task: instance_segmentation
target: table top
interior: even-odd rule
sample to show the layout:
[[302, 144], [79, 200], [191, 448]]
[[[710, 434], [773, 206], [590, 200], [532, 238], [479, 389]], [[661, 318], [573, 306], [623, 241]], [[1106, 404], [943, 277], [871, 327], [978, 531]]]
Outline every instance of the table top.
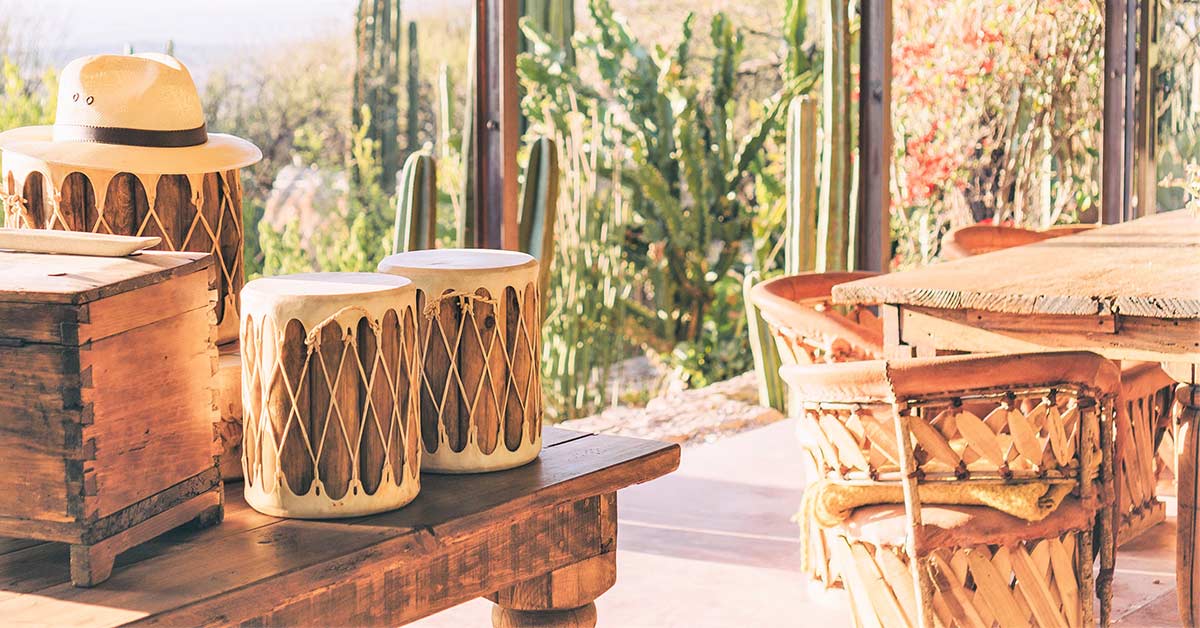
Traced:
[[125, 257], [104, 257], [46, 254], [0, 251], [0, 301], [79, 304], [118, 294], [205, 269], [212, 265], [214, 259], [208, 253], [148, 251]]
[[1122, 224], [1103, 227], [1076, 234], [907, 271], [888, 274], [834, 286], [834, 302], [849, 304], [894, 304], [949, 309], [969, 309], [1018, 314], [1082, 315], [1087, 316], [1114, 314], [1165, 319], [1200, 319], [1200, 218], [1186, 210], [1152, 215]]
[[[399, 510], [363, 518], [327, 521], [280, 519], [257, 513], [243, 502], [240, 482], [227, 486], [225, 522], [205, 530], [178, 529], [119, 555], [112, 578], [93, 589], [74, 588], [69, 582], [68, 545], [0, 538], [0, 615], [5, 623], [110, 626], [133, 622], [168, 625], [239, 622], [242, 613], [265, 612], [320, 590], [387, 573], [387, 585], [406, 592], [411, 588], [439, 601], [422, 610], [400, 609], [388, 617], [417, 617], [491, 591], [483, 589], [464, 598], [454, 588], [480, 585], [480, 556], [514, 565], [511, 569], [538, 569], [540, 557], [513, 537], [541, 537], [551, 553], [570, 544], [561, 528], [547, 527], [546, 519], [528, 519], [566, 506], [671, 472], [679, 463], [679, 445], [632, 438], [588, 434], [547, 427], [544, 434], [544, 450], [537, 461], [510, 471], [470, 475], [422, 475], [422, 491], [412, 503]], [[454, 558], [453, 549], [473, 544], [480, 549], [469, 557]], [[434, 583], [427, 578], [431, 568], [444, 576]], [[545, 572], [541, 572], [509, 574], [513, 577], [530, 578]]]

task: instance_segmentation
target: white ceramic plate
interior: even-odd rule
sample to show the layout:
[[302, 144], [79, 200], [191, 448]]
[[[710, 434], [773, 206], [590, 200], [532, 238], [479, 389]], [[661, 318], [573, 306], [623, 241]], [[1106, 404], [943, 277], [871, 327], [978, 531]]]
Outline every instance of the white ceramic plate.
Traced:
[[0, 228], [0, 250], [5, 250], [35, 253], [47, 253], [107, 257], [117, 257], [126, 256], [144, 249], [154, 247], [162, 240], [158, 237], [138, 237], [37, 229], [22, 229]]

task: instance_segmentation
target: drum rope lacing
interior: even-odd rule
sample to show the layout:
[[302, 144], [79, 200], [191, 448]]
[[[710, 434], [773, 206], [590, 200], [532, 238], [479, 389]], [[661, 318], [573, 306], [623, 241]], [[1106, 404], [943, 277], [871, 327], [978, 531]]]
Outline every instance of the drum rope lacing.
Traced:
[[[520, 346], [522, 338], [528, 351], [529, 370], [522, 391], [512, 375], [516, 370], [515, 347], [511, 347], [503, 329], [496, 329], [494, 318], [490, 326], [485, 322], [489, 337], [486, 342], [476, 321], [477, 309], [484, 305], [498, 310], [506, 305], [503, 300], [468, 290], [449, 290], [429, 300], [420, 313], [429, 322], [424, 340], [420, 345], [424, 359], [434, 341], [435, 328], [448, 361], [446, 381], [441, 392], [434, 391], [429, 377], [421, 377], [423, 389], [433, 403], [439, 415], [437, 428], [440, 443], [449, 446], [449, 436], [442, 418], [452, 385], [462, 397], [467, 398], [468, 432], [464, 438], [463, 449], [472, 442], [482, 451], [483, 445], [476, 436], [478, 423], [475, 419], [485, 403], [484, 392], [490, 389], [492, 410], [499, 419], [496, 447], [503, 446], [512, 452], [505, 439], [508, 399], [515, 398], [521, 412], [521, 437], [519, 442], [537, 437], [533, 422], [540, 424], [540, 418], [532, 407], [534, 395], [540, 390], [540, 374], [536, 370], [538, 346], [531, 334], [524, 318], [527, 302], [526, 291], [513, 289], [516, 299], [517, 335], [512, 344]], [[468, 332], [472, 334], [479, 347], [484, 366], [473, 391], [468, 391], [459, 358], [462, 343], [466, 341]], [[442, 303], [457, 298], [461, 315], [451, 338], [439, 319]], [[496, 391], [494, 377], [489, 368], [495, 351], [499, 351], [504, 360], [505, 376], [501, 391]], [[536, 296], [532, 304], [536, 312], [537, 302]]]
[[[235, 279], [242, 254], [241, 246], [236, 247], [231, 260], [223, 247], [220, 235], [229, 225], [235, 230], [237, 242], [244, 240], [244, 229], [233, 201], [233, 192], [241, 193], [240, 178], [221, 171], [211, 173], [218, 179], [219, 192], [216, 225], [212, 225], [202, 206], [203, 184], [196, 190], [189, 190], [192, 196], [190, 203], [195, 210], [183, 235], [173, 234], [164, 224], [157, 210], [157, 203], [147, 203], [145, 215], [130, 235], [138, 236], [155, 235], [162, 238], [167, 251], [192, 251], [193, 239], [207, 238], [208, 246], [204, 252], [210, 252], [217, 260], [220, 274], [221, 297], [232, 299], [236, 308], [240, 298]], [[50, 209], [43, 225], [30, 223], [28, 202], [14, 184], [10, 194], [0, 194], [5, 207], [6, 219], [5, 224], [23, 228], [41, 228], [121, 235], [112, 226], [107, 201], [101, 206], [97, 204], [98, 198], [94, 197], [95, 221], [79, 228], [63, 214], [61, 193], [48, 173], [37, 172], [42, 175], [45, 188], [52, 188], [43, 203]], [[91, 176], [81, 171], [75, 171], [85, 177], [89, 191], [93, 189]], [[135, 174], [144, 195], [148, 192]], [[115, 175], [108, 179], [108, 186], [115, 179]], [[159, 174], [154, 181], [169, 175]], [[221, 311], [222, 318], [229, 314]]]
[[[274, 433], [267, 410], [270, 386], [259, 386], [261, 413], [257, 419], [256, 436], [273, 450], [276, 460], [280, 457], [293, 424], [300, 430], [300, 438], [313, 466], [314, 476], [309, 492], [325, 484], [318, 470], [323, 454], [331, 418], [337, 417], [338, 431], [351, 459], [348, 490], [361, 483], [359, 459], [361, 451], [350, 439], [335, 390], [348, 356], [352, 357], [362, 384], [374, 391], [376, 378], [381, 375], [389, 382], [396, 381], [387, 362], [378, 350], [369, 375], [358, 358], [356, 326], [347, 326], [341, 340], [342, 348], [332, 375], [330, 367], [318, 349], [321, 333], [332, 324], [341, 327], [339, 319], [350, 313], [359, 313], [359, 322], [366, 320], [372, 333], [378, 339], [383, 335], [382, 323], [361, 306], [354, 305], [341, 308], [317, 324], [305, 334], [306, 356], [295, 383], [290, 380], [277, 355], [271, 375], [277, 370], [290, 404], [284, 429], [278, 440], [262, 437]], [[390, 442], [375, 406], [374, 395], [368, 394], [363, 401], [363, 416], [359, 417], [360, 431], [355, 440], [360, 442], [368, 423], [362, 419], [369, 414], [372, 418], [384, 449], [381, 484], [387, 481], [397, 485], [403, 481], [391, 471], [392, 447], [404, 447], [412, 435], [404, 419], [407, 408], [417, 401], [410, 398], [407, 404], [402, 404], [395, 386], [387, 386], [392, 407], [388, 423], [396, 422], [401, 443]], [[329, 397], [329, 406], [326, 410], [320, 440], [314, 452], [312, 438], [299, 415], [298, 391], [302, 382], [309, 379], [313, 357], [319, 360]], [[292, 492], [280, 466], [275, 473], [274, 484], [276, 490], [285, 486], [295, 495], [308, 494]], [[276, 347], [284, 345], [287, 328], [276, 325], [274, 342]], [[410, 381], [417, 376], [417, 360], [410, 360], [408, 367]], [[402, 328], [398, 335], [400, 355], [404, 355], [406, 342]], [[254, 470], [248, 470], [247, 481], [253, 484]], [[403, 326], [403, 313], [397, 316], [398, 325]], [[251, 368], [257, 367], [257, 360], [251, 360]], [[261, 381], [271, 382], [271, 377]]]

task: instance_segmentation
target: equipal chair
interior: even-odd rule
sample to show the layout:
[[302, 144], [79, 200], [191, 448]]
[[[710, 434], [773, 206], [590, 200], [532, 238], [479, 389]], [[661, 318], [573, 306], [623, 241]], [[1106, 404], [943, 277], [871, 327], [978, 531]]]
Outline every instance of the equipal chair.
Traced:
[[981, 224], [974, 224], [958, 228], [950, 232], [941, 241], [941, 258], [947, 260], [958, 259], [989, 252], [1069, 235], [1094, 228], [1094, 224], [1057, 225], [1048, 229], [1040, 231], [1012, 226]]
[[778, 347], [783, 364], [833, 363], [882, 357], [882, 331], [879, 319], [866, 307], [855, 307], [844, 313], [831, 304], [831, 290], [835, 285], [877, 275], [869, 272], [812, 272], [775, 278], [756, 285], [751, 292], [751, 299], [767, 322]]
[[[823, 480], [806, 494], [806, 520], [824, 525], [833, 569], [840, 574], [851, 599], [856, 626], [1093, 626], [1093, 593], [1099, 595], [1102, 624], [1109, 617], [1114, 549], [1112, 510], [1106, 498], [1111, 492], [1113, 403], [1121, 379], [1116, 365], [1097, 355], [1081, 351], [1015, 355], [961, 356], [782, 367], [781, 373], [800, 401], [798, 422], [808, 437]], [[1101, 576], [1093, 581], [1093, 557], [1099, 546]]]
[[[1116, 487], [1117, 493], [1118, 543], [1124, 543], [1165, 519], [1165, 506], [1156, 498], [1157, 473], [1161, 465], [1156, 463], [1160, 449], [1167, 450], [1162, 458], [1173, 462], [1173, 441], [1170, 437], [1173, 386], [1175, 381], [1156, 364], [1127, 362], [1122, 364], [1122, 388], [1117, 402], [1116, 445]], [[956, 259], [1073, 234], [1096, 227], [1092, 224], [1058, 225], [1041, 232], [1018, 227], [975, 224], [957, 229], [947, 234], [942, 243], [942, 258]]]
[[[837, 284], [873, 276], [870, 272], [811, 272], [775, 278], [754, 286], [749, 297], [761, 313], [776, 343], [782, 364], [819, 364], [882, 358], [882, 334], [880, 322], [869, 309], [861, 306], [842, 313], [831, 302], [831, 288]], [[826, 542], [820, 531], [809, 536], [805, 553], [814, 559], [807, 562], [810, 568], [805, 570], [808, 577], [829, 586], [839, 583], [839, 575], [830, 572]], [[805, 455], [801, 458], [807, 479], [817, 478], [818, 466], [811, 454], [817, 451], [800, 434]], [[796, 402], [790, 400], [789, 407], [794, 409]]]

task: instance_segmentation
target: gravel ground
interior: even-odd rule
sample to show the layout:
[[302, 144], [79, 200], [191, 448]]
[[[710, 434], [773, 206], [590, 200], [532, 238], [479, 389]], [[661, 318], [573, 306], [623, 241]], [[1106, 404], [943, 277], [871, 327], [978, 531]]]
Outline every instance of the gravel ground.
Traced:
[[776, 410], [759, 406], [756, 381], [753, 373], [746, 374], [701, 389], [672, 392], [651, 400], [645, 407], [615, 406], [591, 417], [559, 423], [560, 427], [573, 430], [624, 435], [681, 443], [712, 442], [724, 436], [782, 420], [785, 416]]

